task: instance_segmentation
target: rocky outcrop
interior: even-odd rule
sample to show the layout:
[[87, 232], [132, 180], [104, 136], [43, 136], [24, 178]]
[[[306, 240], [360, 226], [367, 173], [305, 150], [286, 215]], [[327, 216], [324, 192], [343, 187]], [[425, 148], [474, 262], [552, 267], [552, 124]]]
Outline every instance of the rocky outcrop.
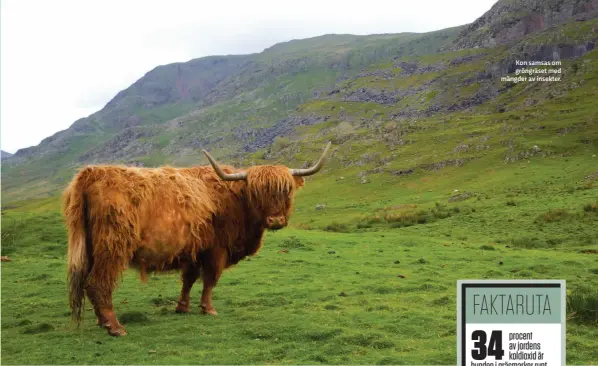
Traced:
[[144, 139], [155, 135], [155, 131], [148, 128], [137, 127], [127, 129], [120, 133], [100, 147], [93, 149], [82, 155], [78, 159], [79, 162], [95, 163], [111, 161], [117, 159], [147, 155], [151, 153], [154, 147], [151, 141]]
[[459, 167], [462, 166], [470, 160], [473, 158], [458, 158], [456, 159], [451, 159], [433, 163], [420, 165], [421, 168], [427, 170], [432, 171], [436, 171], [442, 169], [447, 166], [455, 166]]
[[251, 135], [255, 136], [253, 140], [245, 145], [242, 149], [246, 152], [251, 152], [271, 145], [275, 138], [278, 137], [287, 136], [291, 134], [296, 126], [308, 126], [327, 120], [324, 118], [313, 116], [291, 116], [279, 120], [274, 126], [253, 131]]
[[394, 66], [401, 68], [400, 76], [408, 76], [427, 73], [428, 72], [438, 72], [443, 70], [447, 67], [445, 63], [441, 61], [434, 64], [427, 64], [421, 65], [416, 63], [404, 62], [399, 62]]
[[346, 102], [374, 102], [379, 104], [388, 105], [392, 105], [401, 99], [401, 95], [406, 93], [403, 91], [390, 91], [377, 89], [365, 88], [360, 88], [358, 89], [347, 93], [347, 96], [341, 99]]
[[572, 20], [586, 20], [598, 16], [598, 0], [499, 0], [491, 9], [462, 31], [454, 43], [453, 50], [467, 48], [490, 47], [507, 44], [517, 41], [526, 36]]
[[557, 61], [565, 59], [580, 57], [593, 50], [596, 46], [596, 41], [590, 41], [579, 44], [552, 44], [515, 47], [510, 50], [510, 56], [502, 60], [500, 63], [489, 65], [485, 74], [480, 75], [480, 78], [486, 78], [491, 79], [515, 72], [517, 68], [516, 61], [519, 60], [545, 61]]

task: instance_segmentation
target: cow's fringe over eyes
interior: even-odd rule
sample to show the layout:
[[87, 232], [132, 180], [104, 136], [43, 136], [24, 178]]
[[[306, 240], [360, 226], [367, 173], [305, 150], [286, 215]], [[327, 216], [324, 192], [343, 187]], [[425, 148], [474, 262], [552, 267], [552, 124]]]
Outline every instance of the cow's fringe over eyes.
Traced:
[[[252, 207], [269, 208], [273, 211], [287, 212], [283, 209], [293, 202], [292, 198], [299, 180], [302, 182], [303, 178], [294, 178], [286, 167], [282, 166], [269, 166], [271, 167], [253, 168], [248, 168], [247, 186], [249, 193], [249, 197]], [[278, 212], [264, 212], [265, 214]]]

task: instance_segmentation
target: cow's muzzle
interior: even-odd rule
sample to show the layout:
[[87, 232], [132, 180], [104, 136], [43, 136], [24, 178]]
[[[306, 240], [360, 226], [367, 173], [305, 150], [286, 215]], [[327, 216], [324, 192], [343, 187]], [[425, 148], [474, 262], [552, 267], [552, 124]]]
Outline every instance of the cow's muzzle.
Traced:
[[271, 216], [266, 218], [266, 227], [269, 229], [275, 230], [280, 229], [286, 226], [287, 226], [287, 221], [285, 217], [283, 216]]

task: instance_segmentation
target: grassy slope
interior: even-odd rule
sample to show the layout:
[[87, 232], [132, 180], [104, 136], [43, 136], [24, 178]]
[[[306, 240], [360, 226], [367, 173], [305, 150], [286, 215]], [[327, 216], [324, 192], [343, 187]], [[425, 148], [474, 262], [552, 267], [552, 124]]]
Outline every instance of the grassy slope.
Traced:
[[[298, 129], [298, 134], [274, 158], [294, 165], [315, 157], [329, 138], [337, 142], [328, 170], [308, 180], [306, 188], [299, 193], [291, 228], [269, 234], [260, 255], [225, 273], [215, 292], [215, 304], [220, 314], [216, 319], [200, 316], [197, 310], [198, 288], [193, 291], [194, 313], [182, 316], [174, 314], [172, 300], [177, 298], [181, 286], [177, 275], [154, 276], [148, 285], [142, 285], [134, 272], [128, 273], [115, 298], [116, 308], [131, 334], [124, 339], [112, 339], [94, 325], [92, 312], [87, 310], [85, 323], [79, 332], [70, 329], [64, 277], [65, 235], [55, 197], [13, 204], [20, 207], [2, 211], [2, 254], [11, 256], [14, 262], [2, 263], [2, 363], [328, 363], [452, 364], [455, 359], [456, 279], [565, 278], [569, 292], [567, 335], [568, 364], [592, 364], [598, 362], [596, 308], [598, 291], [598, 181], [587, 177], [598, 171], [598, 129], [595, 102], [598, 91], [598, 51], [593, 51], [580, 59], [564, 62], [565, 82], [549, 85], [519, 85], [470, 111], [408, 120], [388, 121], [393, 110], [373, 103], [343, 102], [339, 99], [307, 101], [297, 113], [332, 114], [328, 123]], [[406, 83], [412, 87], [427, 80], [425, 74], [407, 81], [399, 79], [382, 82], [378, 87]], [[449, 60], [461, 54], [453, 53], [414, 60], [423, 63], [437, 63], [439, 57]], [[434, 163], [463, 159], [463, 165], [430, 170]], [[462, 69], [445, 70], [456, 77], [476, 70], [476, 62]], [[448, 202], [451, 197], [471, 191], [476, 195], [461, 202]], [[388, 170], [383, 173], [367, 173], [365, 185], [358, 174], [378, 168]], [[446, 84], [432, 84], [439, 97], [448, 91]], [[412, 168], [412, 174], [395, 176], [389, 172]], [[351, 129], [339, 129], [340, 121], [351, 121]], [[261, 151], [246, 158], [246, 162], [258, 161]], [[537, 105], [526, 105], [528, 97], [537, 99]], [[506, 113], [495, 113], [498, 105], [506, 107]], [[314, 209], [323, 202], [327, 209]], [[582, 22], [569, 27], [586, 27]]]
[[[394, 229], [382, 228], [340, 233], [292, 228], [268, 235], [265, 247], [258, 256], [226, 272], [215, 293], [215, 303], [220, 314], [217, 319], [201, 316], [195, 306], [192, 314], [181, 316], [172, 312], [181, 281], [174, 275], [153, 276], [148, 285], [142, 285], [134, 272], [128, 272], [115, 297], [118, 311], [131, 333], [124, 339], [112, 339], [96, 327], [89, 308], [80, 332], [70, 328], [64, 281], [64, 231], [51, 201], [40, 205], [32, 203], [29, 209], [7, 211], [3, 219], [3, 235], [16, 235], [14, 244], [3, 236], [3, 248], [15, 261], [2, 264], [3, 291], [2, 304], [2, 363], [229, 363], [345, 363], [448, 364], [454, 362], [455, 323], [455, 280], [466, 278], [554, 278], [567, 280], [570, 291], [587, 288], [596, 292], [598, 265], [595, 255], [581, 252], [598, 246], [584, 241], [550, 240], [583, 233], [595, 239], [598, 213], [583, 213], [583, 203], [598, 200], [595, 190], [576, 190], [571, 193], [555, 188], [554, 200], [535, 199], [533, 192], [514, 195], [517, 206], [505, 206], [506, 195], [497, 195], [477, 201], [449, 205], [461, 209], [450, 217], [433, 223]], [[598, 335], [595, 319], [568, 321], [568, 363], [589, 364], [598, 359], [594, 341]], [[308, 198], [313, 191], [308, 188], [299, 198], [294, 225], [327, 214], [314, 212]], [[575, 216], [551, 223], [533, 224], [533, 218], [551, 208], [566, 207]], [[509, 187], [528, 186], [521, 177]], [[540, 238], [539, 242], [520, 240], [535, 235]], [[200, 291], [196, 287], [193, 298], [196, 307]], [[357, 201], [357, 197], [350, 195], [348, 201]]]

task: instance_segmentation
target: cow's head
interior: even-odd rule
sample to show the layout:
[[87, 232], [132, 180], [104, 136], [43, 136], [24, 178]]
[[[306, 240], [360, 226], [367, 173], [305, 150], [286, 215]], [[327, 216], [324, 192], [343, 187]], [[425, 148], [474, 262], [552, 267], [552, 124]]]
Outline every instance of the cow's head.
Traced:
[[207, 151], [203, 150], [218, 176], [225, 181], [245, 181], [247, 185], [247, 198], [254, 216], [267, 228], [276, 230], [287, 226], [290, 213], [293, 205], [295, 191], [304, 185], [304, 176], [313, 175], [322, 169], [331, 143], [329, 142], [319, 160], [314, 166], [304, 169], [292, 169], [282, 166], [265, 165], [250, 167], [245, 172], [227, 173], [223, 171], [215, 160]]

